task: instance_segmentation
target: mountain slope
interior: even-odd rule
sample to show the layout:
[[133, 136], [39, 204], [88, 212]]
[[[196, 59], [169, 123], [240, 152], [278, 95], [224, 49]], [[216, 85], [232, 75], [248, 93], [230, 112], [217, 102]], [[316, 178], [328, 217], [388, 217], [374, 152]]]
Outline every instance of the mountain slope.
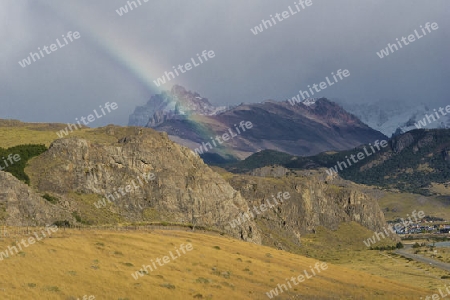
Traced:
[[[388, 146], [341, 170], [337, 169], [339, 176], [358, 183], [398, 189], [401, 191], [425, 194], [430, 194], [431, 183], [439, 183], [448, 184], [450, 180], [450, 129], [436, 129], [424, 130], [420, 129], [411, 131], [388, 140]], [[348, 157], [363, 151], [364, 145], [351, 150], [336, 152], [325, 152], [315, 156], [305, 157], [288, 156], [279, 152], [264, 151], [255, 154], [240, 162], [227, 165], [227, 169], [234, 172], [247, 172], [253, 169], [275, 164], [278, 164], [291, 169], [304, 169], [331, 168], [336, 166], [338, 162], [345, 162]], [[336, 172], [330, 170], [323, 175]], [[368, 145], [364, 147], [370, 149]]]
[[[286, 282], [293, 276], [305, 275], [304, 270], [311, 276], [311, 269], [318, 260], [280, 251], [270, 248], [225, 237], [188, 232], [175, 231], [127, 232], [60, 230], [52, 235], [52, 238], [43, 240], [25, 249], [21, 255], [13, 255], [2, 262], [0, 298], [5, 299], [82, 299], [83, 295], [93, 295], [98, 299], [268, 299], [267, 292]], [[292, 287], [279, 294], [275, 299], [394, 299], [398, 300], [409, 299], [432, 293], [432, 288], [422, 288], [409, 283], [403, 283], [328, 263], [328, 267], [319, 274], [296, 285], [290, 283]], [[193, 250], [176, 258], [136, 280], [130, 275], [146, 265], [151, 265], [151, 261], [167, 256], [169, 251], [191, 242]], [[0, 246], [2, 250], [15, 241], [12, 237], [0, 241]]]

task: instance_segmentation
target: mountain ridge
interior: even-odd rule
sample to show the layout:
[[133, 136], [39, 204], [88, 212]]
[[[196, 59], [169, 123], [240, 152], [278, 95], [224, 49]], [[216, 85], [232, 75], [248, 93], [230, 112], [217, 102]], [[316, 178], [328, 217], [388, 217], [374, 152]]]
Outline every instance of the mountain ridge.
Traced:
[[[145, 111], [152, 111], [153, 116], [148, 119], [145, 126], [166, 132], [175, 141], [193, 150], [223, 134], [241, 122], [249, 122], [253, 123], [253, 129], [241, 134], [230, 141], [208, 149], [208, 154], [215, 154], [227, 160], [242, 159], [260, 150], [269, 149], [280, 151], [296, 155], [312, 155], [328, 150], [343, 150], [386, 137], [381, 133], [374, 130], [346, 111], [339, 105], [324, 98], [292, 105], [287, 101], [280, 101], [268, 100], [260, 103], [244, 104], [218, 111], [211, 108], [198, 112], [194, 109], [186, 113], [176, 113], [175, 106], [180, 102], [170, 103], [171, 107], [160, 108], [157, 110], [150, 100]], [[190, 98], [194, 94], [188, 92]], [[166, 94], [160, 94], [156, 99]], [[137, 116], [135, 112], [132, 116]]]

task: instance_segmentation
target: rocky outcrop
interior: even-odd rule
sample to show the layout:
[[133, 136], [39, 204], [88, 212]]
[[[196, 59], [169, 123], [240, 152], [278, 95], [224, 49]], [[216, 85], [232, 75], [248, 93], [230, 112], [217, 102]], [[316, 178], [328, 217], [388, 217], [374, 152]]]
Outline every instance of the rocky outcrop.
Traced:
[[[121, 138], [115, 143], [96, 143], [83, 139], [63, 139], [55, 141], [46, 153], [35, 159], [30, 166], [31, 182], [40, 191], [54, 193], [63, 197], [71, 192], [82, 195], [98, 195], [103, 196], [112, 195], [114, 199], [112, 203], [101, 209], [106, 209], [119, 215], [128, 221], [161, 221], [200, 225], [220, 229], [235, 237], [260, 244], [259, 233], [253, 221], [234, 228], [224, 228], [229, 221], [240, 212], [247, 209], [247, 204], [240, 194], [190, 150], [173, 143], [168, 139], [167, 134], [144, 128], [129, 128], [127, 135]], [[107, 131], [114, 135], [115, 130], [112, 126]], [[154, 181], [148, 178], [148, 174], [154, 174]], [[132, 185], [130, 191], [126, 191], [126, 185]]]
[[61, 208], [48, 202], [22, 182], [9, 173], [0, 171], [0, 183], [1, 187], [0, 198], [0, 223], [9, 226], [41, 226], [50, 225], [59, 220], [71, 220], [74, 218], [70, 214]]
[[407, 133], [400, 136], [396, 137], [392, 139], [392, 148], [394, 153], [400, 153], [404, 149], [408, 147], [414, 142], [414, 138], [411, 133]]
[[[299, 175], [282, 178], [259, 177], [244, 175], [234, 175], [229, 181], [232, 186], [242, 194], [247, 201], [250, 208], [257, 207], [268, 202], [274, 206], [261, 214], [254, 213], [257, 224], [263, 228], [270, 229], [268, 234], [263, 237], [263, 244], [274, 246], [287, 250], [291, 248], [288, 243], [283, 243], [284, 240], [297, 245], [301, 244], [300, 235], [307, 233], [314, 233], [319, 226], [335, 231], [341, 223], [354, 221], [367, 228], [374, 231], [380, 231], [386, 224], [383, 214], [376, 200], [359, 190], [356, 185], [332, 184], [323, 180], [323, 172], [312, 173], [307, 176]], [[279, 192], [290, 194], [290, 198], [275, 206], [272, 195], [276, 198]]]

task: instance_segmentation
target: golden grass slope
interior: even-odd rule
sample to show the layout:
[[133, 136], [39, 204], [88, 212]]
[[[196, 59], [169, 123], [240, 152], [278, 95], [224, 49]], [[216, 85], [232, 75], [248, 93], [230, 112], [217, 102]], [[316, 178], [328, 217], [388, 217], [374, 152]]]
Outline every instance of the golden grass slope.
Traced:
[[[265, 293], [281, 284], [286, 283], [286, 279], [302, 274], [305, 269], [309, 270], [317, 260], [221, 236], [180, 231], [126, 232], [60, 230], [56, 234], [24, 249], [22, 253], [16, 254], [0, 262], [0, 299], [81, 299], [83, 295], [94, 295], [97, 299], [120, 300], [129, 299], [268, 299]], [[392, 281], [365, 273], [334, 265], [329, 264], [328, 269], [281, 294], [275, 299], [416, 299], [432, 292], [422, 289]], [[179, 247], [183, 243], [191, 243], [194, 249], [152, 272], [136, 280], [130, 275], [152, 260], [167, 255], [169, 251]], [[13, 238], [0, 239], [1, 252], [14, 242]]]
[[[57, 134], [67, 126], [67, 124], [51, 123], [24, 123], [14, 120], [4, 120], [0, 119], [0, 147], [7, 148], [24, 144], [44, 144], [48, 147], [51, 143], [59, 138]], [[85, 127], [79, 130], [67, 131], [70, 133], [62, 138], [73, 138], [75, 137], [87, 139], [93, 142], [106, 143], [115, 143], [118, 139], [134, 132], [136, 128], [132, 127], [106, 126], [107, 127], [95, 128], [91, 128]], [[147, 131], [152, 129], [143, 129]]]

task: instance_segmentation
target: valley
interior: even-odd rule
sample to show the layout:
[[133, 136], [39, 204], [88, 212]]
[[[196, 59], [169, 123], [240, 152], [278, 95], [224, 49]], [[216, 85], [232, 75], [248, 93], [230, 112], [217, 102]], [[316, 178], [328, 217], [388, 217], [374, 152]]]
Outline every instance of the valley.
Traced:
[[[51, 133], [60, 128], [58, 124], [32, 124], [4, 122], [0, 129], [6, 132], [2, 147], [15, 147], [24, 143], [19, 139], [8, 138], [8, 134], [30, 135], [50, 148], [44, 153], [30, 160], [25, 169], [35, 201], [45, 192], [45, 196], [34, 209], [42, 217], [33, 221], [24, 214], [11, 214], [13, 207], [24, 213], [32, 208], [26, 202], [11, 202], [11, 191], [25, 188], [18, 182], [7, 176], [8, 186], [2, 224], [7, 226], [5, 232], [12, 232], [24, 226], [38, 226], [49, 222], [62, 226], [52, 236], [3, 259], [6, 270], [13, 273], [29, 264], [28, 259], [46, 261], [53, 273], [63, 275], [64, 282], [50, 274], [41, 280], [21, 276], [19, 280], [5, 280], [1, 289], [5, 296], [43, 294], [49, 299], [75, 299], [84, 295], [117, 295], [121, 299], [129, 299], [126, 294], [143, 295], [150, 289], [160, 296], [181, 300], [186, 293], [195, 299], [223, 299], [223, 290], [238, 299], [262, 299], [283, 284], [290, 287], [275, 297], [282, 299], [302, 295], [311, 299], [330, 299], [346, 297], [361, 299], [411, 299], [432, 293], [446, 283], [447, 272], [433, 266], [403, 258], [393, 250], [370, 250], [363, 242], [386, 225], [386, 221], [395, 221], [416, 210], [423, 210], [427, 216], [448, 218], [449, 210], [442, 198], [448, 195], [445, 185], [433, 185], [434, 195], [428, 196], [388, 190], [354, 183], [336, 176], [330, 177], [324, 169], [290, 169], [279, 166], [262, 166], [243, 172], [231, 172], [216, 166], [209, 167], [197, 160], [191, 150], [179, 147], [162, 134], [149, 129], [112, 126], [96, 129], [80, 129], [71, 139], [55, 141]], [[189, 206], [189, 202], [176, 204], [162, 196], [174, 190], [169, 180], [186, 167], [186, 174], [205, 174], [204, 179], [185, 183], [191, 196], [195, 194], [192, 184], [201, 189], [202, 182], [220, 186], [222, 194], [227, 188], [242, 196], [232, 196], [236, 211], [215, 203], [216, 222], [207, 217], [208, 211]], [[132, 193], [123, 193], [113, 202], [109, 202], [100, 210], [94, 205], [102, 196], [111, 194], [121, 186], [110, 171], [118, 161], [122, 167], [113, 172], [119, 172], [122, 184], [142, 174], [152, 174], [152, 181], [148, 180]], [[146, 265], [184, 244], [192, 243], [192, 253], [180, 255], [151, 271]], [[318, 261], [326, 263], [329, 268], [297, 285], [292, 281], [286, 282], [286, 276], [298, 276]], [[112, 161], [99, 164], [112, 145], [127, 155], [127, 160], [116, 158]], [[390, 236], [371, 246], [394, 249], [401, 239]], [[168, 229], [143, 229], [135, 231], [111, 231], [111, 225], [115, 228], [145, 228], [145, 224], [163, 224]], [[0, 240], [1, 250], [14, 245], [14, 238], [4, 234]], [[57, 263], [67, 259], [75, 264], [53, 265], [43, 253], [50, 253]], [[85, 292], [73, 288], [82, 272]], [[135, 284], [132, 275], [139, 269], [144, 270]], [[99, 288], [102, 284], [96, 278], [101, 278], [106, 286], [113, 286], [120, 290]], [[176, 164], [179, 155], [185, 156], [183, 166]], [[176, 199], [183, 199], [183, 190], [178, 187]], [[162, 195], [161, 199], [152, 199], [147, 195], [156, 194]], [[270, 202], [281, 195], [285, 201]], [[146, 162], [136, 170], [136, 161]], [[248, 261], [243, 267], [236, 264], [241, 261]], [[356, 285], [351, 277], [361, 278]], [[197, 171], [189, 169], [188, 160]], [[113, 183], [109, 188], [104, 178]], [[238, 262], [227, 266], [226, 261]], [[315, 284], [322, 285], [320, 293]], [[415, 242], [404, 240], [405, 245]], [[177, 277], [169, 276], [177, 271]], [[166, 152], [171, 147], [171, 155]]]

